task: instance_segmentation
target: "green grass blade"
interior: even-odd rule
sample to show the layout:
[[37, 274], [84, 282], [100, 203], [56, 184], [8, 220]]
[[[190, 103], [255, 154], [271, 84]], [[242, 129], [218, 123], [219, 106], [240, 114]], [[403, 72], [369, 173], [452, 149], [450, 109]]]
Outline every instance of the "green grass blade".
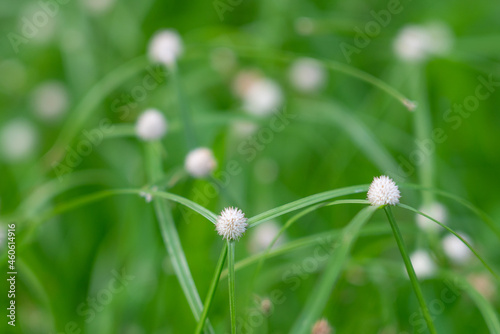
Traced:
[[343, 230], [341, 234], [340, 240], [333, 252], [325, 270], [315, 287], [312, 291], [300, 315], [289, 333], [296, 334], [310, 333], [313, 325], [320, 317], [327, 303], [332, 291], [348, 257], [353, 244], [356, 240], [362, 227], [371, 217], [377, 208], [372, 206], [368, 206], [360, 211]]
[[476, 305], [481, 313], [489, 329], [490, 333], [500, 333], [500, 324], [497, 313], [493, 305], [481, 294], [465, 279], [461, 277], [450, 271], [442, 270], [441, 275], [445, 276], [445, 280], [446, 279], [457, 282], [459, 287], [460, 288], [467, 293], [472, 300]]
[[409, 277], [415, 294], [420, 305], [425, 320], [427, 324], [428, 329], [431, 334], [437, 334], [436, 330], [433, 323], [429, 310], [425, 302], [417, 277], [408, 254], [400, 231], [389, 206], [384, 207], [386, 213], [392, 229], [399, 249], [402, 257]]
[[[203, 310], [203, 306], [188, 265], [169, 207], [167, 203], [158, 197], [154, 197], [153, 202], [156, 214], [164, 242], [172, 263], [174, 271], [176, 275], [196, 321], [200, 321]], [[163, 172], [161, 164], [161, 159], [158, 155], [157, 143], [148, 143], [146, 146], [146, 167], [150, 183], [163, 178]], [[207, 327], [210, 333], [214, 332], [207, 318]]]
[[[295, 101], [300, 108], [307, 111], [312, 108], [315, 112], [313, 113], [304, 113], [300, 116], [308, 121], [316, 123], [320, 122], [324, 123], [326, 118], [337, 126], [340, 130], [345, 132], [349, 135], [351, 139], [360, 149], [368, 159], [372, 161], [375, 166], [382, 172], [389, 175], [396, 174], [395, 172], [399, 170], [399, 165], [389, 152], [379, 141], [369, 128], [357, 119], [353, 114], [337, 103], [333, 101], [319, 101], [316, 99], [306, 99], [302, 98]], [[318, 118], [317, 113], [321, 114], [325, 118]]]
[[205, 326], [205, 322], [209, 311], [219, 282], [227, 254], [228, 250], [227, 244], [225, 242], [218, 261], [214, 273], [204, 305], [202, 314], [195, 331], [195, 334], [201, 334], [204, 326]]
[[460, 241], [466, 245], [469, 249], [481, 262], [488, 271], [496, 278], [498, 282], [500, 282], [500, 278], [497, 274], [487, 263], [472, 246], [469, 242], [462, 237], [453, 230], [440, 222], [424, 213], [419, 211], [413, 207], [403, 204], [398, 204], [399, 207], [403, 208], [418, 214], [429, 219], [433, 221], [452, 234], [457, 237]]
[[47, 166], [51, 166], [54, 161], [59, 161], [65, 155], [65, 146], [71, 142], [78, 134], [87, 120], [89, 119], [93, 112], [97, 111], [100, 103], [112, 92], [125, 82], [142, 71], [147, 67], [148, 63], [147, 57], [141, 56], [118, 67], [113, 71], [107, 74], [103, 79], [96, 83], [93, 87], [70, 114], [65, 126], [63, 126], [60, 134], [52, 148], [47, 155]]
[[227, 240], [228, 258], [228, 276], [229, 298], [229, 303], [231, 323], [231, 333], [236, 334], [236, 321], [235, 298], [235, 272], [234, 268], [235, 260], [235, 240]]
[[414, 184], [403, 184], [399, 185], [403, 188], [418, 189], [418, 190], [427, 191], [433, 192], [437, 194], [451, 199], [459, 203], [464, 206], [470, 210], [480, 218], [497, 236], [500, 240], [500, 229], [490, 217], [484, 212], [468, 201], [460, 197], [448, 192], [442, 190], [431, 188], [426, 187]]
[[254, 227], [264, 222], [283, 215], [290, 212], [294, 211], [325, 201], [339, 197], [349, 195], [366, 192], [368, 189], [369, 185], [358, 185], [356, 186], [346, 187], [320, 193], [303, 198], [264, 212], [248, 219], [249, 228]]

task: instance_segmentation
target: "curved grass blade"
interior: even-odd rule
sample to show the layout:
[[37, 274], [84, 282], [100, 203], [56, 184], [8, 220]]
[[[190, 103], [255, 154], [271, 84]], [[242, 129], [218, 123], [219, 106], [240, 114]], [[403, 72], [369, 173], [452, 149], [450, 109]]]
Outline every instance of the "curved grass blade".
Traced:
[[[200, 321], [203, 310], [203, 305], [190, 271], [176, 228], [168, 204], [154, 196], [153, 202], [160, 229], [167, 251], [169, 255], [176, 275], [196, 321]], [[163, 178], [163, 172], [161, 164], [161, 159], [157, 153], [159, 149], [155, 146], [159, 143], [149, 143], [146, 147], [146, 167], [149, 181], [152, 182]], [[206, 328], [210, 333], [214, 333], [213, 329], [208, 319], [207, 320]]]
[[461, 242], [467, 246], [470, 250], [481, 262], [488, 271], [496, 278], [498, 282], [500, 282], [500, 278], [497, 273], [493, 270], [479, 254], [467, 241], [453, 230], [435, 219], [422, 212], [421, 212], [414, 208], [410, 206], [399, 203], [398, 206], [418, 214], [429, 219], [433, 221], [451, 233], [458, 238]]
[[461, 204], [476, 214], [479, 218], [485, 222], [488, 226], [498, 237], [500, 240], [500, 228], [496, 226], [495, 222], [483, 211], [478, 208], [468, 201], [460, 197], [448, 192], [442, 190], [420, 186], [421, 185], [411, 184], [406, 183], [399, 185], [404, 188], [416, 189], [420, 190], [433, 192], [437, 194], [451, 199]]
[[432, 334], [437, 334], [436, 330], [433, 323], [430, 313], [424, 298], [414, 269], [409, 256], [406, 250], [406, 247], [400, 231], [389, 206], [385, 206], [384, 208], [392, 229], [395, 238], [402, 257], [409, 277], [415, 294], [419, 303], [421, 309], [426, 323], [429, 331]]
[[254, 227], [264, 222], [283, 215], [287, 213], [325, 201], [338, 197], [360, 193], [365, 192], [368, 190], [369, 185], [357, 185], [324, 192], [312, 195], [280, 206], [257, 215], [248, 219], [249, 228]]
[[359, 234], [362, 227], [371, 217], [377, 208], [372, 206], [368, 206], [360, 211], [342, 231], [340, 237], [340, 241], [336, 246], [331, 255], [324, 272], [310, 294], [301, 314], [300, 314], [290, 332], [296, 334], [310, 333], [312, 327], [315, 321], [320, 318], [322, 312], [327, 303], [332, 291], [348, 257], [351, 249]]
[[387, 150], [379, 141], [375, 135], [361, 122], [343, 107], [332, 101], [320, 101], [312, 99], [297, 99], [296, 102], [300, 108], [307, 110], [312, 107], [315, 113], [311, 114], [306, 113], [300, 116], [311, 122], [323, 122], [326, 120], [317, 117], [316, 113], [320, 113], [337, 125], [339, 129], [346, 132], [354, 143], [359, 147], [366, 157], [372, 161], [374, 165], [378, 167], [380, 171], [386, 174], [393, 174], [396, 179], [398, 174], [392, 172], [398, 170], [399, 166], [397, 162]]
[[227, 257], [227, 251], [228, 249], [227, 244], [225, 242], [218, 261], [216, 267], [205, 301], [202, 314], [195, 331], [195, 334], [199, 334], [202, 333], [203, 328], [215, 294], [221, 275], [226, 257]]
[[442, 270], [440, 273], [447, 279], [451, 280], [451, 281], [455, 280], [458, 284], [459, 288], [466, 292], [476, 305], [481, 313], [489, 329], [490, 333], [500, 333], [500, 324], [497, 313], [491, 303], [481, 294], [465, 279], [448, 270]]

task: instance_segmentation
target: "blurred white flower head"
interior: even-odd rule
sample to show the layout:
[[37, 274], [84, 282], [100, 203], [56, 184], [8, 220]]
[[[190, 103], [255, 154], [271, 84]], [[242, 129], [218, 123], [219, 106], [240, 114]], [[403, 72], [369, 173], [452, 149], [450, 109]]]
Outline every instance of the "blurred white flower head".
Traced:
[[311, 58], [300, 58], [295, 61], [292, 65], [290, 69], [289, 75], [292, 85], [299, 91], [307, 93], [316, 92], [320, 90], [325, 86], [327, 78], [327, 73], [321, 62]]
[[10, 121], [2, 127], [0, 134], [0, 140], [2, 155], [8, 161], [13, 162], [17, 162], [29, 157], [32, 156], [35, 150], [38, 137], [37, 130], [29, 121], [22, 119], [16, 119]]
[[311, 334], [331, 334], [332, 332], [332, 328], [327, 320], [323, 318], [323, 319], [318, 320], [313, 326], [312, 331], [311, 329]]
[[101, 14], [106, 12], [109, 11], [114, 4], [116, 0], [81, 0], [82, 3], [85, 8], [90, 12], [94, 14]]
[[[452, 234], [448, 234], [443, 238], [442, 243], [443, 249], [445, 253], [454, 263], [458, 264], [462, 264], [466, 262], [470, 259], [473, 253], [470, 250], [462, 241]], [[456, 232], [470, 244], [470, 239], [465, 233]]]
[[204, 147], [200, 147], [193, 150], [189, 152], [185, 160], [185, 168], [190, 175], [196, 178], [202, 178], [207, 176], [211, 174], [216, 167], [217, 163], [214, 156], [212, 151], [208, 148]]
[[240, 98], [244, 99], [248, 92], [251, 85], [260, 80], [262, 80], [262, 76], [259, 70], [252, 69], [245, 69], [238, 72], [234, 79], [232, 83], [232, 90], [235, 95]]
[[416, 274], [419, 279], [423, 279], [431, 277], [435, 274], [436, 268], [435, 264], [428, 253], [423, 250], [418, 250], [410, 255], [410, 259]]
[[255, 133], [258, 129], [258, 125], [253, 122], [249, 121], [241, 121], [237, 120], [231, 123], [231, 131], [234, 136], [242, 138], [247, 137]]
[[[249, 250], [253, 253], [257, 253], [266, 250], [273, 240], [278, 234], [280, 230], [280, 225], [273, 221], [269, 221], [256, 226], [251, 233], [249, 242], [248, 246]], [[273, 248], [277, 247], [283, 244], [285, 240], [285, 236], [281, 235], [273, 246]]]
[[58, 121], [68, 109], [69, 99], [67, 91], [65, 87], [61, 82], [55, 81], [48, 81], [36, 87], [32, 94], [32, 107], [36, 115], [41, 119], [48, 122]]
[[411, 62], [419, 62], [424, 60], [433, 55], [442, 55], [447, 53], [451, 48], [453, 40], [450, 30], [446, 25], [439, 23], [434, 23], [425, 26], [417, 25], [409, 25], [402, 28], [395, 40], [393, 45], [395, 53], [401, 60]]
[[162, 137], [166, 134], [168, 126], [166, 119], [163, 114], [159, 111], [155, 109], [148, 109], [139, 116], [135, 128], [137, 136], [143, 140], [147, 141], [160, 139]]
[[176, 61], [181, 55], [183, 51], [183, 47], [182, 40], [179, 34], [175, 30], [171, 29], [166, 29], [158, 31], [154, 34], [149, 43], [148, 51], [150, 59], [154, 62], [160, 63], [169, 66], [173, 65]]
[[283, 94], [279, 85], [271, 79], [263, 78], [264, 79], [257, 80], [251, 83], [243, 98], [244, 105], [243, 108], [252, 115], [263, 116], [268, 115], [276, 111], [283, 104]]
[[[442, 223], [446, 225], [447, 217], [447, 211], [445, 206], [437, 202], [433, 202], [423, 206], [418, 210], [424, 213]], [[421, 215], [417, 214], [416, 219], [417, 225], [422, 229], [428, 231], [438, 231], [441, 227], [433, 221]]]
[[244, 214], [239, 208], [229, 207], [225, 208], [217, 218], [216, 227], [216, 231], [225, 239], [238, 240], [243, 234], [245, 232], [248, 225]]
[[374, 206], [389, 205], [394, 205], [398, 204], [401, 196], [398, 187], [394, 181], [387, 176], [383, 175], [379, 177], [375, 177], [371, 184], [367, 193], [367, 198], [370, 203]]
[[476, 274], [471, 274], [466, 278], [472, 286], [482, 295], [489, 301], [493, 301], [497, 293], [497, 289], [495, 284], [490, 277], [490, 274], [480, 273]]

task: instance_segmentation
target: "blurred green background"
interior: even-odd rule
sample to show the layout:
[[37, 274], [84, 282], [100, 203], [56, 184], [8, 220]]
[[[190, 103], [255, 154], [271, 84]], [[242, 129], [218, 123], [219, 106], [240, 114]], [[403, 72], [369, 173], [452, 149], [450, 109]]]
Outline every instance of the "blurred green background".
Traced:
[[[0, 3], [2, 38], [0, 42], [0, 219], [4, 233], [8, 223], [17, 222], [17, 326], [10, 327], [4, 315], [0, 327], [3, 333], [190, 333], [197, 327], [165, 249], [151, 203], [136, 195], [112, 196], [66, 212], [39, 223], [40, 216], [62, 203], [109, 188], [141, 188], [147, 186], [143, 143], [134, 136], [133, 127], [138, 115], [146, 108], [157, 108], [167, 116], [170, 132], [162, 139], [165, 174], [183, 176], [169, 191], [193, 200], [217, 213], [230, 204], [240, 207], [248, 217], [312, 194], [346, 186], [370, 183], [373, 177], [386, 173], [398, 181], [441, 189], [466, 199], [485, 212], [500, 229], [500, 177], [498, 86], [492, 83], [489, 96], [462, 114], [453, 109], [454, 104], [472, 103], [483, 81], [500, 82], [500, 4], [493, 1], [246, 1], [187, 1], [47, 0]], [[323, 313], [337, 333], [423, 333], [416, 301], [393, 238], [388, 231], [377, 236], [361, 237], [353, 249], [352, 256]], [[236, 290], [238, 319], [245, 319], [254, 312], [262, 312], [259, 302], [277, 288], [286, 298], [251, 329], [240, 327], [240, 333], [288, 333], [318, 278], [325, 263], [300, 277], [300, 286], [294, 290], [285, 273], [314, 255], [315, 245], [267, 260], [251, 292], [252, 266], [237, 272]], [[236, 161], [241, 169], [216, 196], [200, 196], [214, 181], [190, 178], [182, 173], [185, 156], [189, 150], [180, 112], [180, 104], [171, 72], [147, 61], [148, 42], [161, 29], [176, 29], [184, 42], [184, 52], [177, 63], [183, 102], [190, 112], [198, 145], [212, 148], [219, 165], [214, 175], [219, 178], [229, 162]], [[207, 219], [171, 204], [173, 215], [194, 280], [203, 301], [223, 242]], [[410, 249], [427, 248], [437, 266], [480, 285], [497, 314], [500, 306], [495, 283], [476, 258], [457, 265], [444, 256], [440, 240], [445, 232], [427, 232], [416, 227], [414, 215], [395, 207], [394, 212]], [[452, 228], [467, 234], [479, 253], [499, 271], [500, 251], [497, 237], [471, 210], [448, 198], [403, 187], [401, 201], [416, 208], [437, 201], [447, 209], [446, 222]], [[233, 85], [239, 73], [252, 70], [280, 85], [284, 97], [277, 113], [259, 117], [245, 111]], [[440, 303], [433, 315], [439, 333], [486, 333], [490, 332], [476, 304], [466, 293], [458, 293], [454, 301]], [[413, 62], [402, 59], [394, 49], [399, 34], [410, 25], [429, 26], [437, 23], [449, 34], [438, 41], [445, 49]], [[359, 209], [354, 205], [320, 209], [300, 219], [286, 233], [284, 242], [344, 227]], [[290, 79], [290, 69], [295, 59], [303, 56], [320, 60], [327, 84], [311, 93], [298, 90]], [[100, 128], [104, 119], [114, 126], [69, 172], [61, 176], [52, 166], [57, 157], [65, 157], [89, 133]], [[217, 334], [229, 332], [227, 280], [221, 279], [209, 316]], [[375, 86], [342, 72], [348, 65], [377, 77], [419, 105], [412, 113], [395, 98]], [[405, 163], [435, 129], [442, 129], [446, 139], [433, 145], [424, 164], [413, 163], [409, 174]], [[437, 274], [421, 281], [426, 301], [442, 301], [442, 291], [451, 284]], [[250, 230], [237, 244], [236, 258], [241, 260], [255, 253], [259, 230]], [[44, 118], [39, 98], [41, 86], [54, 83], [45, 103], [60, 103], [61, 115]], [[373, 36], [360, 37], [379, 13], [393, 7], [399, 8]], [[262, 129], [269, 129], [274, 116], [285, 113], [291, 115], [287, 125], [264, 139]], [[96, 302], [116, 276], [122, 276], [123, 286], [104, 303]], [[129, 98], [152, 72], [159, 84], [133, 99]], [[8, 287], [3, 279], [0, 301], [5, 314]], [[387, 224], [384, 214], [378, 212], [368, 224]], [[282, 226], [290, 215], [277, 219], [274, 226]], [[7, 273], [7, 259], [2, 256], [1, 269]], [[6, 255], [6, 239], [3, 235], [0, 247]], [[357, 48], [347, 58], [345, 48]]]

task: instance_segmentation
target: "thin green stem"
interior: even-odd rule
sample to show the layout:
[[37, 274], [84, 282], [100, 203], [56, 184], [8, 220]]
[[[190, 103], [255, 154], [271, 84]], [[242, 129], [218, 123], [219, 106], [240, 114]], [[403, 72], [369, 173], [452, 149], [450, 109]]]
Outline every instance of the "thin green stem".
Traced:
[[396, 223], [390, 207], [388, 205], [384, 208], [392, 229], [395, 238], [406, 268], [408, 274], [414, 291], [423, 313], [424, 318], [427, 324], [429, 331], [433, 334], [437, 334], [436, 330], [432, 321], [429, 310], [426, 304], [415, 272], [406, 249], [403, 238], [399, 229]]
[[219, 259], [217, 263], [215, 271], [205, 301], [202, 314], [195, 331], [195, 334], [199, 334], [202, 333], [203, 328], [215, 294], [220, 278], [227, 255], [227, 249], [228, 251], [227, 243], [224, 243], [223, 249], [221, 251]]
[[228, 276], [229, 298], [229, 302], [231, 322], [231, 333], [236, 334], [236, 321], [235, 298], [235, 272], [234, 268], [235, 260], [235, 240], [227, 240], [228, 254]]
[[186, 136], [186, 144], [189, 150], [193, 150], [196, 146], [197, 142], [193, 125], [189, 112], [189, 108], [183, 91], [178, 67], [176, 65], [169, 67], [170, 72], [171, 70], [173, 83], [176, 91], [181, 118], [185, 130], [184, 132]]

